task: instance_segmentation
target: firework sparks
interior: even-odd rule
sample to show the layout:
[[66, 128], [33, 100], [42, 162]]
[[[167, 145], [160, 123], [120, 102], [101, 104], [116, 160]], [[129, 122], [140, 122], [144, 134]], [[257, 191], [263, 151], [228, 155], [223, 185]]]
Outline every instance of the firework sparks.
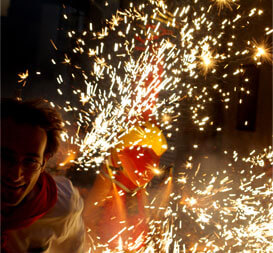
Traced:
[[219, 14], [224, 8], [230, 8], [228, 9], [232, 10], [232, 4], [236, 2], [236, 0], [211, 0], [214, 1], [217, 6], [219, 10]]
[[[172, 13], [163, 1], [151, 1], [139, 6], [130, 5], [129, 9], [117, 12], [100, 32], [94, 32], [92, 22], [89, 26], [90, 30], [78, 35], [72, 30], [67, 36], [76, 41], [72, 53], [67, 52], [61, 62], [71, 68], [71, 75], [75, 81], [86, 85], [83, 89], [74, 89], [73, 93], [78, 99], [80, 106], [74, 106], [70, 101], [66, 101], [65, 111], [72, 111], [78, 114], [76, 136], [65, 138], [79, 147], [81, 156], [74, 160], [80, 170], [87, 170], [97, 168], [110, 156], [112, 149], [123, 145], [122, 138], [137, 126], [142, 127], [147, 122], [157, 121], [168, 138], [172, 138], [175, 123], [181, 115], [178, 109], [182, 104], [185, 111], [189, 111], [193, 122], [201, 132], [209, 125], [215, 127], [216, 131], [221, 131], [221, 127], [215, 125], [205, 108], [213, 102], [214, 93], [220, 96], [227, 109], [233, 89], [237, 87], [224, 85], [232, 82], [241, 72], [242, 61], [255, 61], [258, 65], [264, 61], [272, 61], [271, 47], [266, 43], [247, 42], [247, 47], [236, 46], [242, 44], [235, 34], [249, 25], [251, 18], [262, 15], [263, 11], [256, 8], [241, 12], [239, 1], [229, 0], [196, 1], [192, 5], [178, 6]], [[180, 173], [178, 179], [170, 175], [164, 182], [166, 195], [170, 200], [158, 201], [158, 207], [154, 203], [160, 197], [155, 197], [145, 208], [150, 211], [156, 210], [156, 220], [149, 216], [149, 232], [147, 236], [140, 234], [135, 243], [124, 241], [123, 234], [135, 230], [134, 226], [125, 226], [104, 245], [97, 244], [104, 252], [124, 252], [138, 249], [145, 239], [146, 247], [137, 252], [227, 252], [258, 249], [272, 251], [272, 205], [268, 201], [272, 195], [272, 180], [265, 177], [266, 173], [261, 171], [268, 163], [272, 165], [272, 152], [270, 147], [266, 153], [241, 159], [252, 168], [258, 165], [260, 169], [248, 173], [246, 169], [234, 172], [232, 164], [225, 169], [208, 174], [201, 165], [194, 166], [194, 159], [190, 157], [185, 166], [186, 172]], [[73, 62], [73, 54], [83, 57], [92, 64], [87, 68]], [[139, 144], [149, 132], [139, 130], [138, 137], [131, 142], [132, 147]], [[58, 94], [63, 95], [62, 88], [65, 84], [60, 74], [57, 79], [59, 85]], [[110, 243], [117, 239], [119, 243], [115, 251], [108, 248]], [[163, 174], [160, 168], [151, 165], [152, 172], [159, 175]], [[90, 48], [86, 34], [98, 43]], [[180, 192], [172, 192], [174, 183], [178, 185]], [[272, 33], [272, 28], [265, 28], [265, 36]], [[235, 151], [233, 155], [235, 163], [239, 160], [238, 155]], [[125, 191], [116, 192], [116, 196], [123, 196]], [[224, 14], [224, 8], [229, 9], [229, 14]], [[199, 145], [194, 143], [193, 148], [198, 149]], [[167, 148], [166, 144], [162, 144], [163, 151]], [[110, 178], [115, 181], [115, 172]], [[190, 101], [190, 107], [186, 105], [185, 101]], [[218, 7], [218, 13], [213, 14]]]
[[273, 60], [272, 53], [272, 49], [269, 45], [268, 47], [268, 43], [266, 42], [257, 43], [255, 40], [253, 43], [254, 55], [253, 57], [256, 62], [259, 63], [262, 61], [264, 61], [272, 63], [272, 58]]
[[19, 73], [18, 75], [20, 79], [19, 81], [18, 79], [18, 83], [22, 83], [22, 87], [24, 87], [26, 84], [28, 76], [29, 78], [29, 73], [27, 69], [25, 73]]

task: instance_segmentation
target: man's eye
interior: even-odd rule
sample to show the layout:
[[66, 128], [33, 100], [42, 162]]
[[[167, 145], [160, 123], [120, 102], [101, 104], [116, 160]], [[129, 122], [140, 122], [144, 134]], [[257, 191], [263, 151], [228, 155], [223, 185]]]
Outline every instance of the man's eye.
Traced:
[[22, 165], [26, 168], [24, 169], [34, 170], [38, 170], [36, 169], [40, 168], [41, 165], [40, 164], [37, 160], [33, 159], [24, 159], [22, 163]]
[[36, 159], [28, 158], [26, 159], [24, 159], [24, 163], [27, 164], [34, 164], [39, 163]]

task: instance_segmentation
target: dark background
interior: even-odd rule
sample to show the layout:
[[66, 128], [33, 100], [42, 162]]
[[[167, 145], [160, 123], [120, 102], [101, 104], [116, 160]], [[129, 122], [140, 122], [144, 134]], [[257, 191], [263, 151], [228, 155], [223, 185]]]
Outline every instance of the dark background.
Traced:
[[[60, 68], [55, 66], [51, 62], [51, 58], [58, 58], [58, 52], [51, 46], [50, 39], [55, 42], [60, 51], [69, 50], [70, 42], [65, 39], [65, 32], [75, 29], [79, 31], [84, 30], [89, 18], [95, 25], [95, 30], [99, 30], [104, 24], [105, 18], [110, 18], [117, 9], [125, 9], [129, 2], [125, 0], [108, 0], [109, 5], [105, 8], [104, 1], [99, 0], [87, 1], [80, 0], [70, 1], [40, 0], [1, 0], [1, 97], [14, 97], [19, 95], [25, 98], [40, 97], [58, 102], [59, 98], [56, 91], [56, 77]], [[243, 108], [238, 105], [240, 94], [232, 97], [229, 110], [224, 110], [222, 103], [209, 108], [210, 112], [220, 123], [222, 127], [222, 132], [211, 131], [203, 133], [198, 132], [190, 126], [185, 126], [180, 120], [178, 124], [181, 130], [171, 142], [177, 150], [164, 159], [177, 165], [184, 163], [188, 155], [193, 152], [193, 144], [198, 144], [202, 147], [198, 151], [200, 155], [207, 154], [214, 156], [217, 163], [217, 156], [225, 150], [235, 150], [242, 154], [247, 154], [254, 149], [260, 150], [272, 144], [272, 66], [266, 63], [258, 68], [252, 66], [246, 66], [247, 71], [253, 74], [253, 96], [246, 98]], [[263, 38], [265, 25], [272, 27], [272, 1], [267, 0], [250, 2], [258, 2], [265, 11], [264, 15], [253, 31], [253, 37], [258, 41]], [[26, 86], [22, 89], [17, 75], [29, 69], [29, 76]], [[71, 14], [70, 23], [62, 24], [65, 5], [65, 11]], [[247, 127], [243, 124], [247, 119], [250, 123]], [[240, 86], [240, 78], [237, 85]], [[42, 72], [38, 76], [37, 72]]]

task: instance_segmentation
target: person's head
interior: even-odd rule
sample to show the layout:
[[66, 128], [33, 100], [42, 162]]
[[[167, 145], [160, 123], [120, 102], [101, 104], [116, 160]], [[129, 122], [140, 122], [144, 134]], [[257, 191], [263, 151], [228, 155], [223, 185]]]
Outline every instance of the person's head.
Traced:
[[16, 206], [30, 193], [36, 184], [41, 172], [44, 170], [47, 160], [56, 153], [59, 145], [60, 135], [63, 130], [63, 124], [60, 115], [53, 109], [47, 106], [42, 100], [38, 100], [26, 102], [12, 99], [2, 99], [1, 104], [1, 180], [2, 204], [6, 206]]

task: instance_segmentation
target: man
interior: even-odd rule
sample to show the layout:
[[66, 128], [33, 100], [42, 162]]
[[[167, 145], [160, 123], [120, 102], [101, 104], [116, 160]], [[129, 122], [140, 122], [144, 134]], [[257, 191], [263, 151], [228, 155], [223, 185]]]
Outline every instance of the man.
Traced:
[[27, 252], [42, 252], [55, 253], [59, 252], [74, 253], [83, 252], [84, 234], [84, 227], [81, 215], [83, 208], [83, 202], [77, 190], [74, 188], [69, 180], [63, 177], [51, 177], [45, 170], [46, 164], [49, 158], [55, 154], [58, 148], [61, 133], [63, 129], [62, 125], [62, 121], [58, 113], [54, 110], [45, 106], [41, 101], [31, 102], [23, 102], [18, 100], [8, 99], [1, 100], [1, 240], [2, 252], [10, 252], [14, 253]]

